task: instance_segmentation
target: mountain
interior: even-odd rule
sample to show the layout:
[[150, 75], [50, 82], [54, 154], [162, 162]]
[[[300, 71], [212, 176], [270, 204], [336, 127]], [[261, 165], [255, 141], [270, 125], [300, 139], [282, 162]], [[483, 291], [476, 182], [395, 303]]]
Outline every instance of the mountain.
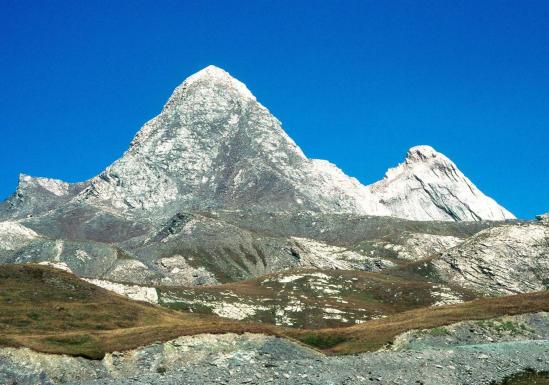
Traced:
[[220, 68], [209, 66], [185, 80], [173, 93], [159, 115], [145, 124], [135, 137], [126, 153], [99, 175], [84, 183], [73, 184], [42, 178], [21, 177], [17, 194], [11, 198], [7, 216], [33, 215], [70, 202], [83, 203], [128, 217], [143, 216], [153, 220], [164, 221], [182, 210], [249, 209], [256, 211], [312, 211], [328, 213], [348, 213], [397, 217], [415, 220], [496, 220], [513, 219], [513, 215], [477, 189], [448, 158], [427, 146], [413, 147], [402, 164], [388, 171], [384, 179], [370, 186], [365, 186], [327, 161], [307, 158], [301, 150], [283, 130], [279, 121], [259, 103], [245, 85]]
[[458, 245], [468, 237], [514, 216], [477, 189], [448, 158], [427, 146], [412, 147], [401, 165], [389, 170], [382, 181], [366, 187], [327, 161], [307, 158], [268, 110], [259, 103], [245, 85], [217, 67], [209, 66], [190, 77], [177, 87], [158, 116], [147, 122], [134, 138], [127, 152], [97, 176], [81, 183], [68, 183], [58, 180], [21, 175], [16, 193], [0, 205], [0, 263], [48, 263], [65, 267], [81, 277], [151, 285], [199, 285], [232, 282], [293, 268], [350, 269], [378, 271], [391, 267], [403, 260], [416, 260]]
[[[445, 377], [444, 383], [487, 383], [489, 379], [501, 380], [501, 365], [512, 362], [516, 370], [526, 367], [546, 370], [547, 349], [540, 345], [548, 329], [549, 214], [539, 215], [536, 221], [513, 221], [513, 215], [478, 190], [450, 159], [428, 146], [411, 147], [402, 163], [388, 170], [383, 180], [366, 187], [327, 161], [308, 159], [264, 106], [260, 105], [244, 84], [212, 65], [185, 80], [174, 92], [160, 113], [138, 132], [126, 153], [98, 176], [78, 184], [21, 174], [16, 193], [0, 204], [0, 304], [6, 303], [0, 322], [0, 383], [99, 384], [138, 379], [145, 384], [196, 382], [196, 373], [208, 384], [213, 377], [256, 381], [338, 383], [390, 380], [439, 384], [446, 372], [460, 377]], [[358, 369], [349, 371], [349, 360], [335, 370], [329, 358], [281, 339], [251, 334], [185, 337], [124, 352], [118, 351], [190, 333], [268, 332], [298, 340], [325, 352], [354, 353], [375, 350], [416, 350], [415, 354], [395, 351], [389, 364], [386, 353], [351, 358]], [[17, 346], [48, 352], [105, 359], [101, 362], [39, 354]], [[439, 365], [430, 359], [456, 353], [460, 355]], [[154, 306], [128, 301], [117, 294], [136, 300], [151, 302]], [[492, 363], [491, 371], [500, 377], [486, 377], [486, 366]], [[311, 369], [307, 375], [294, 376], [305, 366]], [[501, 298], [479, 298], [540, 291]], [[382, 361], [363, 366], [372, 356]], [[398, 370], [406, 360], [414, 365]], [[303, 365], [304, 357], [310, 357], [311, 365]], [[216, 319], [214, 315], [244, 322]], [[471, 355], [471, 347], [484, 349]], [[501, 353], [508, 361], [490, 355]], [[322, 373], [334, 374], [333, 381]]]
[[370, 191], [389, 212], [391, 216], [420, 220], [481, 220], [514, 219], [513, 215], [490, 198], [485, 195], [462, 173], [452, 161], [429, 146], [415, 146], [408, 151], [405, 161], [396, 167], [388, 170], [383, 180], [368, 186]]
[[90, 185], [78, 198], [93, 204], [133, 213], [141, 211], [171, 215], [182, 208], [189, 209], [254, 209], [260, 211], [311, 210], [325, 212], [352, 212], [386, 214], [370, 195], [368, 190], [355, 179], [345, 175], [336, 167], [328, 162], [307, 159], [301, 150], [283, 130], [278, 120], [271, 115], [267, 109], [257, 102], [246, 86], [218, 67], [210, 66], [186, 79], [174, 92], [159, 115], [147, 123], [136, 136], [124, 156], [91, 181]]

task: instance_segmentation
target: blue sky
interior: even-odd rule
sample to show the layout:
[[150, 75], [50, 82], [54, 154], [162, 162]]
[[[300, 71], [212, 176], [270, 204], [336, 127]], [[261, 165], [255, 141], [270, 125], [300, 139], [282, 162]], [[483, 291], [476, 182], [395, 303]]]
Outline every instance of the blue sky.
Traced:
[[47, 1], [3, 0], [0, 9], [0, 199], [14, 192], [19, 172], [77, 182], [92, 177], [121, 155], [141, 125], [158, 113], [171, 92], [184, 78], [211, 63], [221, 67], [247, 84], [257, 98], [281, 120], [284, 127], [309, 157], [328, 159], [366, 184], [379, 180], [387, 168], [401, 162], [408, 147], [427, 143], [449, 156], [478, 187], [520, 217], [527, 218], [549, 210], [549, 1], [424, 1], [284, 1]]

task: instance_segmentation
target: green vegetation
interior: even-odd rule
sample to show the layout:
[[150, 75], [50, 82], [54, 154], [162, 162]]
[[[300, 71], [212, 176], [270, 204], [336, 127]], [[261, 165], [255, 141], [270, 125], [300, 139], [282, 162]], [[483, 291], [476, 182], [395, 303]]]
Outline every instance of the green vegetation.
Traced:
[[549, 385], [549, 372], [537, 372], [530, 370], [531, 371], [526, 371], [517, 375], [512, 376], [497, 384], [492, 382], [492, 385]]
[[498, 333], [503, 334], [517, 335], [529, 332], [531, 330], [524, 324], [510, 321], [494, 320], [481, 320], [477, 321], [477, 325], [482, 328], [494, 331]]
[[191, 335], [200, 333], [255, 332], [279, 335], [280, 332], [274, 327], [234, 322], [216, 317], [178, 312], [149, 304], [130, 300], [88, 283], [67, 272], [38, 265], [0, 265], [0, 344], [10, 346], [25, 346], [41, 352], [67, 354], [99, 359], [107, 352], [131, 349], [158, 341], [164, 341], [184, 335]]
[[332, 335], [321, 334], [313, 332], [305, 333], [300, 340], [304, 343], [311, 346], [321, 349], [328, 349], [333, 347], [345, 341], [345, 339], [343, 336], [334, 334]]
[[[486, 320], [501, 317], [505, 315], [513, 315], [545, 311], [549, 311], [549, 291], [515, 295], [505, 297], [485, 298], [458, 304], [417, 309], [391, 315], [383, 319], [367, 321], [361, 324], [349, 327], [336, 329], [322, 329], [315, 332], [319, 335], [338, 336], [344, 341], [326, 349], [328, 353], [343, 354], [351, 354], [376, 350], [390, 344], [396, 336], [410, 330], [432, 329], [467, 320]], [[308, 332], [303, 330], [287, 330], [286, 334], [306, 343]], [[505, 324], [504, 329], [512, 328], [509, 324]]]

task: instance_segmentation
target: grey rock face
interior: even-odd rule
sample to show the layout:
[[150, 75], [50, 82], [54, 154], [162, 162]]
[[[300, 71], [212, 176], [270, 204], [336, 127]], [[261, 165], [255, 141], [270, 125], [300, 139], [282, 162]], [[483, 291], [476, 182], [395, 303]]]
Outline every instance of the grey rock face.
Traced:
[[444, 281], [448, 281], [492, 295], [518, 293], [545, 290], [549, 289], [549, 226], [535, 223], [504, 225], [488, 229], [480, 232], [459, 245], [444, 252], [440, 258], [433, 260], [432, 264]]
[[247, 207], [266, 210], [309, 209], [324, 211], [359, 211], [363, 208], [358, 195], [350, 195], [348, 190], [353, 189], [366, 195], [367, 191], [355, 180], [346, 176], [334, 166], [328, 163], [308, 160], [297, 146], [282, 129], [279, 122], [255, 98], [244, 85], [219, 68], [210, 66], [189, 78], [175, 90], [160, 115], [148, 122], [136, 136], [126, 154], [92, 181], [89, 187], [81, 194], [80, 199], [124, 211], [136, 209], [150, 211], [175, 207], [188, 209], [235, 208]]
[[58, 207], [68, 202], [84, 189], [87, 184], [86, 182], [70, 184], [59, 180], [44, 178], [35, 178], [21, 173], [16, 192], [4, 202], [0, 203], [0, 219], [20, 218], [36, 216]]
[[536, 218], [539, 221], [543, 223], [548, 224], [549, 222], [549, 213], [544, 213], [546, 214], [537, 215]]
[[372, 192], [388, 210], [391, 216], [420, 220], [483, 220], [514, 219], [513, 215], [490, 198], [484, 195], [456, 166], [452, 161], [429, 146], [415, 146], [408, 151], [405, 162], [387, 171], [385, 178], [369, 187]]
[[382, 240], [374, 243], [375, 247], [382, 248], [393, 253], [396, 258], [412, 261], [423, 259], [445, 251], [462, 243], [463, 239], [455, 236], [447, 235], [437, 235], [425, 233], [403, 232], [394, 243], [386, 240]]
[[410, 259], [414, 256], [429, 256], [441, 251], [441, 247], [459, 242], [481, 230], [498, 224], [495, 222], [416, 222], [384, 217], [366, 217], [347, 214], [325, 214], [310, 212], [293, 213], [289, 212], [265, 213], [234, 211], [179, 213], [162, 223], [153, 224], [99, 210], [92, 206], [71, 204], [43, 215], [22, 220], [0, 222], [0, 263], [52, 262], [63, 263], [77, 275], [92, 278], [148, 285], [199, 285], [240, 280], [295, 267], [310, 267], [375, 271], [392, 266], [391, 258]]
[[451, 348], [455, 346], [476, 345], [500, 342], [508, 342], [530, 340], [549, 340], [549, 313], [541, 312], [502, 317], [498, 319], [487, 320], [465, 321], [433, 329], [421, 330], [413, 330], [402, 334], [396, 338], [390, 350], [419, 350], [427, 348]]

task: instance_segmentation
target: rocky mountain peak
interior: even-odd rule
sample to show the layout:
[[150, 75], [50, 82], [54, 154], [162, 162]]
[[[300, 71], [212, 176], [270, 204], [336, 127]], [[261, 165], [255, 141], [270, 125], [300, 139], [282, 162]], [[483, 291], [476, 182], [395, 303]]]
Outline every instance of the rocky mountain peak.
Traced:
[[70, 184], [66, 182], [59, 180], [55, 179], [38, 177], [34, 177], [21, 173], [19, 176], [19, 180], [17, 190], [18, 194], [25, 195], [27, 191], [37, 189], [41, 189], [46, 191], [56, 196], [63, 196], [69, 193]]
[[437, 177], [448, 178], [458, 181], [460, 172], [456, 165], [447, 157], [443, 154], [437, 151], [433, 147], [426, 145], [419, 145], [410, 148], [407, 152], [404, 162], [395, 167], [388, 169], [385, 175], [384, 180], [388, 181], [406, 177], [416, 176], [420, 178], [424, 178], [425, 174], [435, 174]]
[[34, 177], [21, 173], [19, 179], [16, 192], [5, 201], [0, 203], [0, 218], [19, 218], [41, 214], [68, 202], [87, 186], [87, 182], [79, 183], [68, 183], [61, 180], [39, 177]]
[[[235, 207], [259, 204], [277, 206], [274, 202], [288, 199], [287, 195], [293, 196], [292, 180], [306, 172], [301, 163], [308, 161], [301, 150], [282, 128], [279, 121], [264, 107], [258, 102], [245, 85], [218, 67], [210, 66], [189, 77], [176, 88], [160, 114], [145, 124], [132, 141], [130, 148], [123, 156], [96, 178], [84, 193], [85, 199], [110, 205], [124, 209], [149, 209], [163, 207], [173, 203], [188, 208]], [[278, 195], [280, 189], [285, 192], [273, 200], [273, 195]], [[294, 198], [284, 204], [293, 204]]]
[[457, 167], [449, 158], [429, 146], [423, 145], [409, 148], [404, 162], [386, 172], [384, 179], [370, 186], [371, 192], [380, 198], [380, 202], [389, 209], [391, 215], [424, 220], [490, 220], [513, 219], [513, 215], [479, 190]]
[[245, 84], [233, 77], [226, 71], [213, 65], [209, 65], [186, 79], [176, 88], [166, 104], [165, 109], [181, 106], [191, 99], [203, 106], [205, 104], [214, 104], [223, 107], [223, 102], [231, 101], [240, 103], [244, 105], [252, 101], [256, 101], [255, 97], [250, 91]]
[[239, 93], [243, 97], [255, 100], [255, 96], [250, 91], [245, 84], [233, 77], [226, 71], [213, 65], [209, 65], [186, 79], [182, 84], [186, 87], [190, 87], [194, 85], [200, 86], [212, 87], [213, 84], [223, 87], [225, 90], [230, 89]]
[[442, 154], [438, 152], [432, 147], [428, 145], [419, 145], [413, 147], [408, 150], [406, 155], [405, 162], [409, 164], [411, 163], [424, 162], [433, 162], [448, 163], [452, 163], [447, 157]]

